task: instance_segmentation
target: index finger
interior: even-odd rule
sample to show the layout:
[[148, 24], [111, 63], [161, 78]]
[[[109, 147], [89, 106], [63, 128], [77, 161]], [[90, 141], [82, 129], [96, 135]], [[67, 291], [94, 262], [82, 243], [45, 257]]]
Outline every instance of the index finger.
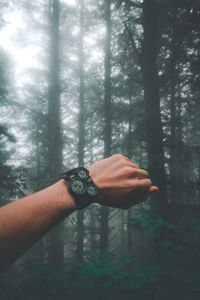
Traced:
[[152, 183], [150, 179], [140, 179], [139, 181], [138, 179], [137, 185], [137, 189], [141, 190], [142, 191], [147, 191], [149, 192]]
[[139, 166], [137, 164], [133, 163], [132, 163], [130, 160], [128, 165], [130, 166], [130, 167], [139, 169]]

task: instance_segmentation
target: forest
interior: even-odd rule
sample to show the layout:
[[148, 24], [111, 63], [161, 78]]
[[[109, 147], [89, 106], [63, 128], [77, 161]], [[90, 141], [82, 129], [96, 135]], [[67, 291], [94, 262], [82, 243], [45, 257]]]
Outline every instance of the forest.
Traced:
[[88, 208], [73, 213], [44, 236], [30, 249], [5, 271], [0, 274], [0, 300], [7, 300], [80, 300], [89, 299], [106, 300], [185, 300], [200, 299], [200, 172], [200, 0], [34, 0], [0, 0], [0, 207], [57, 182], [61, 173], [78, 166], [89, 166], [98, 160], [120, 153], [147, 171], [154, 185], [160, 189], [145, 201], [126, 210], [91, 204]]

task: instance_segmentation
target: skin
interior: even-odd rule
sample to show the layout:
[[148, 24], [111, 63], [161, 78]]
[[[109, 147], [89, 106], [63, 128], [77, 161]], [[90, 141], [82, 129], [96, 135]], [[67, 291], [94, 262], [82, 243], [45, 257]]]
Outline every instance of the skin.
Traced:
[[91, 176], [93, 179], [95, 184], [100, 188], [100, 192], [96, 200], [96, 202], [102, 205], [116, 208], [127, 209], [134, 205], [142, 202], [146, 200], [150, 193], [158, 190], [158, 187], [152, 185], [151, 179], [147, 179], [148, 175], [148, 172], [139, 168], [136, 164], [132, 163], [129, 159], [124, 156], [120, 154], [116, 154], [106, 159], [98, 161], [92, 165], [88, 168]]
[[[76, 205], [72, 196], [68, 191], [67, 184], [62, 178], [56, 183], [43, 190], [8, 204], [0, 208], [0, 269], [1, 271], [32, 246], [40, 237], [46, 233], [59, 222], [76, 210]], [[145, 201], [151, 192], [158, 190], [157, 186], [152, 186], [151, 182], [148, 178], [148, 173], [134, 164], [127, 158], [119, 154], [99, 161], [95, 163], [88, 168], [90, 175], [100, 191], [96, 199], [99, 204], [111, 207], [126, 209], [134, 205]]]

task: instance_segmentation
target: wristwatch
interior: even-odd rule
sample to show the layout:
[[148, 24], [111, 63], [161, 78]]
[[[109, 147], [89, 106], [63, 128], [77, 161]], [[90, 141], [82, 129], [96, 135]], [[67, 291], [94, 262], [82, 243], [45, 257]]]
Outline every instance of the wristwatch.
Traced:
[[70, 170], [62, 174], [61, 175], [60, 177], [65, 180], [68, 184], [69, 191], [73, 197], [77, 206], [77, 209], [80, 210], [88, 206], [93, 202], [99, 191], [98, 187], [95, 185], [92, 179], [89, 174], [89, 172], [86, 168], [82, 167], [78, 167]]

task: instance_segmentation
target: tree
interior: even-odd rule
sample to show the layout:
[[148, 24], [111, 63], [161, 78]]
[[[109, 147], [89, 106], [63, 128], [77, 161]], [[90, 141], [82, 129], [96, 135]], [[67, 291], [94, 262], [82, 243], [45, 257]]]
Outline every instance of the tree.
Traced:
[[[15, 169], [9, 162], [11, 154], [11, 150], [8, 150], [8, 146], [16, 142], [16, 140], [13, 134], [9, 133], [8, 127], [4, 124], [0, 124], [0, 187], [1, 191], [0, 196], [0, 206], [6, 204], [12, 197], [21, 196], [22, 194], [20, 191], [20, 172], [19, 168], [15, 174]], [[10, 97], [9, 95], [10, 85], [9, 74], [10, 70], [8, 56], [4, 51], [0, 49], [0, 108], [5, 107], [8, 103]], [[18, 176], [16, 175], [18, 171]]]
[[[59, 37], [60, 0], [51, 0], [49, 9], [50, 25], [50, 58], [49, 80], [48, 103], [48, 153], [48, 158], [49, 166], [48, 164], [49, 176], [49, 185], [55, 182], [58, 180], [61, 173], [62, 165], [62, 134], [61, 123], [60, 114], [61, 116], [60, 107], [60, 69], [59, 46], [60, 42]], [[49, 257], [50, 261], [56, 268], [63, 269], [64, 267], [64, 245], [62, 233], [64, 224], [62, 223], [50, 232], [50, 248]]]
[[143, 25], [144, 33], [142, 55], [142, 66], [143, 82], [144, 92], [145, 108], [146, 128], [147, 142], [148, 164], [148, 169], [153, 182], [155, 184], [159, 186], [160, 192], [153, 195], [154, 201], [151, 203], [157, 214], [165, 211], [167, 204], [166, 178], [164, 164], [164, 154], [163, 133], [160, 109], [160, 102], [158, 78], [157, 61], [158, 39], [158, 20], [159, 8], [157, 0], [143, 0]]
[[[104, 88], [104, 144], [104, 158], [111, 156], [111, 0], [105, 0], [105, 11], [106, 27], [105, 50], [104, 69], [105, 67]], [[100, 235], [100, 248], [103, 250], [108, 249], [109, 237], [108, 239], [109, 231], [109, 208], [101, 206], [101, 212]]]
[[[84, 0], [80, 0], [80, 27], [79, 48], [79, 78], [80, 82], [79, 91], [79, 133], [78, 154], [78, 162], [79, 166], [84, 166], [84, 155], [85, 133], [85, 125], [84, 96], [84, 58], [83, 43], [84, 31], [83, 33], [84, 25]], [[77, 238], [76, 259], [79, 261], [83, 261], [83, 252], [84, 230], [84, 214], [83, 210], [77, 212]]]

